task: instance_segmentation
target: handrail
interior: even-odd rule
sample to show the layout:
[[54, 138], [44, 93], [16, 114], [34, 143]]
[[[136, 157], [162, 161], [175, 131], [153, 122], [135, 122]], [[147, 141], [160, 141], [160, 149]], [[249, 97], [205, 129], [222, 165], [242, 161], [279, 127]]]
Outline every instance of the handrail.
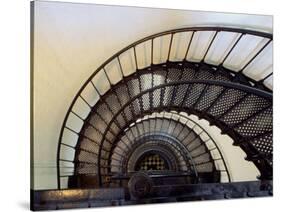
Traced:
[[[159, 37], [166, 35], [173, 35], [177, 33], [184, 32], [197, 32], [204, 31], [225, 32], [230, 32], [239, 33], [242, 35], [247, 34], [255, 36], [263, 37], [268, 39], [271, 41], [273, 38], [272, 34], [263, 32], [256, 31], [245, 29], [211, 26], [213, 27], [191, 27], [175, 29], [169, 30], [151, 35], [141, 39], [129, 45], [116, 53], [109, 58], [93, 72], [90, 76], [81, 87], [74, 97], [66, 113], [65, 117], [63, 121], [62, 126], [59, 137], [57, 152], [57, 170], [58, 188], [61, 189], [60, 182], [60, 166], [59, 162], [61, 147], [61, 143], [64, 131], [69, 115], [72, 110], [75, 103], [85, 88], [92, 80], [96, 74], [103, 69], [108, 64], [112, 61], [117, 58], [121, 69], [122, 74], [123, 78], [124, 76], [120, 62], [119, 56], [123, 53], [132, 48], [133, 48], [135, 55], [135, 47], [140, 44], [149, 40], [152, 40]], [[256, 93], [266, 98], [271, 98], [268, 93], [263, 91], [245, 86], [243, 89]], [[236, 85], [229, 85], [232, 86], [237, 89]], [[209, 83], [218, 83], [213, 81]], [[136, 61], [135, 60], [137, 66], [137, 59]], [[209, 46], [208, 50], [211, 47]], [[138, 67], [135, 68], [138, 70]], [[135, 57], [136, 60], [136, 54]]]

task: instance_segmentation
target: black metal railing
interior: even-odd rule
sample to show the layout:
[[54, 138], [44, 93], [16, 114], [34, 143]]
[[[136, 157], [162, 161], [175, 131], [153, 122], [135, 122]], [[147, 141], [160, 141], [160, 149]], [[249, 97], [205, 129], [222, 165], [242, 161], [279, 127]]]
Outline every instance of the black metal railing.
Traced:
[[[145, 102], [143, 102], [143, 95], [148, 94], [148, 100], [151, 107], [154, 103], [152, 97], [155, 90], [173, 86], [174, 88], [171, 97], [173, 101], [180, 85], [187, 85], [188, 91], [193, 92], [198, 89], [193, 85], [203, 86], [203, 88], [192, 105], [192, 109], [182, 105], [163, 105], [164, 99], [162, 89], [160, 92], [160, 106], [154, 108], [158, 110], [170, 110], [173, 108], [179, 111], [183, 109], [202, 118], [204, 118], [217, 125], [230, 135], [241, 148], [249, 152], [250, 156], [257, 155], [263, 165], [257, 160], [250, 157], [260, 169], [268, 171], [268, 164], [264, 165], [264, 156], [255, 145], [245, 142], [247, 136], [241, 135], [237, 124], [235, 129], [210, 113], [211, 108], [215, 107], [220, 99], [228, 92], [233, 90], [240, 91], [245, 94], [240, 100], [242, 103], [250, 94], [265, 99], [264, 101], [269, 103], [268, 107], [272, 107], [272, 96], [269, 89], [263, 83], [272, 76], [272, 72], [263, 78], [256, 80], [249, 77], [244, 74], [245, 69], [251, 64], [255, 62], [256, 58], [264, 51], [272, 41], [273, 38], [271, 34], [267, 33], [235, 28], [215, 27], [194, 27], [171, 30], [155, 34], [142, 39], [126, 47], [105, 61], [88, 79], [83, 85], [75, 96], [69, 107], [62, 125], [59, 141], [57, 155], [57, 166], [58, 188], [61, 189], [61, 177], [64, 176], [59, 168], [67, 168], [67, 166], [61, 166], [59, 162], [74, 163], [74, 159], [62, 158], [62, 145], [73, 150], [75, 155], [76, 147], [68, 143], [73, 143], [82, 138], [86, 138], [97, 144], [99, 148], [99, 152], [97, 153], [98, 161], [96, 165], [99, 170], [102, 166], [100, 161], [103, 157], [100, 152], [107, 150], [102, 146], [106, 138], [104, 132], [101, 143], [96, 142], [95, 140], [86, 136], [82, 131], [85, 124], [89, 125], [89, 115], [96, 109], [98, 104], [103, 103], [114, 116], [105, 130], [114, 134], [109, 126], [113, 124], [121, 128], [116, 120], [117, 116], [110, 106], [106, 101], [105, 96], [113, 93], [117, 97], [117, 101], [122, 101], [118, 97], [118, 91], [114, 88], [119, 84], [125, 84], [130, 100], [122, 108], [133, 107], [131, 104], [137, 98], [143, 111], [139, 114], [140, 119], [144, 114], [149, 114], [154, 110], [152, 106], [149, 111], [143, 110]], [[242, 40], [245, 35], [249, 36], [260, 37], [263, 42], [261, 47], [257, 47], [253, 54], [238, 71], [224, 67], [225, 63]], [[167, 82], [169, 73], [169, 67], [175, 66], [183, 70], [192, 66], [192, 69], [196, 71], [205, 66], [222, 74], [211, 80], [199, 79], [199, 71], [195, 73], [196, 77], [181, 82]], [[206, 63], [206, 58], [210, 50], [213, 46], [219, 34], [224, 32], [232, 33], [237, 36], [235, 42], [227, 48], [225, 55], [220, 59], [220, 63], [215, 65]], [[203, 54], [200, 61], [195, 62], [187, 60], [195, 34], [202, 32], [213, 32]], [[174, 61], [171, 57], [171, 53], [174, 47], [173, 42], [176, 34], [185, 32], [191, 33], [185, 53], [183, 58], [178, 61]], [[160, 50], [154, 46], [155, 40], [165, 36], [170, 36], [168, 47], [166, 60], [161, 63], [155, 63], [154, 53]], [[198, 110], [198, 105], [202, 98], [206, 98], [206, 94], [212, 85], [223, 89], [209, 107], [202, 110]], [[140, 58], [137, 49], [140, 45], [150, 42], [150, 61], [147, 61], [144, 67], [140, 66]], [[139, 84], [139, 95], [130, 95], [128, 84], [129, 80], [136, 80]], [[156, 72], [160, 68], [165, 69], [164, 81], [160, 81], [158, 85], [154, 85]], [[147, 85], [141, 81], [142, 76], [139, 72], [152, 74], [151, 85]], [[76, 135], [76, 141], [67, 143], [63, 140], [67, 130]], [[71, 120], [72, 115], [76, 116], [80, 121], [80, 127], [69, 127], [68, 124]], [[94, 89], [90, 96], [96, 94], [97, 101], [90, 102], [86, 92], [88, 86]], [[81, 113], [75, 111], [76, 106], [81, 100], [87, 109], [82, 109]], [[130, 61], [133, 68], [129, 68], [125, 73], [124, 60]], [[253, 119], [261, 113], [257, 111], [251, 117], [247, 117], [248, 121]], [[226, 75], [232, 82], [218, 80]], [[112, 74], [119, 71], [119, 78], [117, 82]], [[105, 122], [105, 118], [103, 114], [99, 114], [99, 118]], [[190, 93], [186, 92], [182, 98], [185, 99]], [[222, 117], [234, 108], [227, 108], [230, 110], [220, 116]], [[109, 66], [110, 65], [115, 66], [115, 72]], [[185, 71], [181, 71], [180, 79], [183, 75]], [[125, 54], [130, 54], [125, 59]], [[142, 89], [146, 86], [150, 89]], [[103, 84], [108, 84], [107, 88]], [[126, 116], [122, 116], [128, 121]], [[255, 139], [259, 139], [257, 134]], [[104, 80], [101, 85], [101, 80]]]

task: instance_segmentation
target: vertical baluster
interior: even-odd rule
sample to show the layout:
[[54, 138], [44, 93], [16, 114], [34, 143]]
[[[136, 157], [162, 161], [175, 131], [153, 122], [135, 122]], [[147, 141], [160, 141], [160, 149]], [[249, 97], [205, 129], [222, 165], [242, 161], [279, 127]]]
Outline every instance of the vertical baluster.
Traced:
[[248, 68], [248, 65], [252, 63], [257, 56], [265, 49], [272, 40], [270, 38], [263, 47], [249, 60], [249, 61], [237, 72], [240, 73], [244, 71], [247, 66]]
[[192, 33], [188, 46], [183, 60], [185, 61], [187, 56], [189, 52], [190, 47], [193, 40], [194, 35], [196, 31], [192, 31]]
[[122, 80], [123, 79], [125, 75], [124, 74], [123, 68], [120, 61], [119, 55], [118, 54], [117, 59], [119, 66], [122, 76]]
[[153, 47], [154, 49], [153, 44], [154, 43], [153, 40], [154, 40], [152, 37], [151, 42], [151, 67], [154, 63], [153, 62], [153, 49], [154, 51]]
[[83, 101], [84, 102], [85, 102], [90, 109], [90, 111], [92, 107], [84, 97], [80, 94], [79, 96]]
[[273, 72], [271, 72], [271, 73], [267, 75], [267, 76], [260, 80], [260, 82], [264, 83], [267, 79], [273, 75]]
[[95, 85], [91, 80], [90, 82], [97, 93], [99, 97], [100, 99], [102, 95], [101, 94]]
[[238, 38], [235, 42], [234, 44], [223, 59], [219, 66], [223, 66], [224, 63], [227, 59], [231, 53], [237, 45], [241, 39], [244, 35], [244, 33], [241, 33]]
[[134, 53], [134, 57], [136, 69], [137, 72], [138, 69], [138, 65], [137, 58], [136, 49], [134, 48], [136, 48], [134, 45], [133, 49]]
[[210, 42], [204, 55], [201, 61], [202, 62], [206, 61], [205, 60], [206, 55], [208, 54], [209, 50], [211, 47], [218, 33], [218, 32], [217, 30], [212, 38], [211, 42]]
[[172, 47], [174, 33], [172, 33], [170, 39], [169, 45], [168, 54], [166, 62], [169, 62], [170, 60], [171, 47]]
[[106, 78], [110, 85], [110, 89], [112, 89], [112, 84], [106, 71], [104, 67], [103, 70], [105, 74]]

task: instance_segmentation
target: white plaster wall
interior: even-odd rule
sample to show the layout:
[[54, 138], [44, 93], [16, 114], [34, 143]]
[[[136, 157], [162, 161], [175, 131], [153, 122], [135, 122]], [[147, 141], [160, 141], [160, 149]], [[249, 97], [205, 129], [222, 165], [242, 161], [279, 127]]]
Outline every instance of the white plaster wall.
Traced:
[[[83, 83], [97, 67], [113, 54], [133, 42], [143, 37], [159, 32], [170, 29], [188, 26], [208, 25], [227, 26], [234, 26], [272, 32], [272, 17], [264, 16], [244, 15], [174, 10], [166, 10], [160, 9], [107, 6], [88, 4], [78, 4], [54, 2], [35, 1], [34, 48], [34, 160], [33, 165], [35, 174], [33, 189], [49, 189], [57, 187], [56, 170], [56, 163], [57, 145], [60, 131], [65, 114], [74, 96]], [[246, 176], [242, 179], [236, 180], [250, 179]], [[232, 165], [238, 169], [237, 165]]]

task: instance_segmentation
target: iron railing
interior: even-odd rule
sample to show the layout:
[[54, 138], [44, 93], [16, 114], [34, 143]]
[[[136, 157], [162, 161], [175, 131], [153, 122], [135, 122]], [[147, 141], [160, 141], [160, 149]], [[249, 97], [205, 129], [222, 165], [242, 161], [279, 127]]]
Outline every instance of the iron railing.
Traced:
[[[190, 28], [184, 28], [166, 31], [149, 36], [131, 44], [115, 54], [107, 60], [95, 71], [93, 73], [83, 85], [73, 99], [63, 121], [62, 127], [59, 138], [57, 157], [57, 168], [58, 188], [61, 189], [61, 184], [60, 179], [62, 175], [60, 173], [60, 161], [73, 162], [73, 160], [70, 160], [61, 158], [61, 145], [68, 145], [71, 149], [73, 146], [63, 143], [63, 138], [65, 130], [68, 129], [80, 136], [82, 134], [66, 126], [71, 113], [82, 119], [83, 124], [87, 119], [82, 117], [74, 111], [74, 106], [78, 99], [81, 100], [92, 110], [95, 105], [91, 105], [83, 95], [84, 90], [88, 85], [92, 85], [98, 94], [100, 100], [102, 101], [105, 93], [109, 91], [117, 82], [113, 83], [112, 79], [106, 69], [107, 65], [114, 61], [116, 62], [121, 72], [121, 77], [120, 82], [126, 77], [133, 76], [133, 71], [128, 75], [125, 74], [122, 66], [121, 55], [129, 51], [133, 51], [133, 61], [135, 65], [135, 71], [137, 72], [141, 69], [138, 63], [138, 59], [139, 57], [136, 50], [137, 46], [149, 41], [151, 46], [150, 49], [150, 63], [145, 67], [147, 71], [153, 73], [154, 67], [168, 65], [173, 63], [171, 56], [171, 52], [173, 47], [173, 41], [174, 37], [177, 33], [190, 32], [191, 36], [186, 49], [184, 57], [179, 64], [188, 62], [187, 57], [195, 34], [202, 32], [213, 32], [213, 35], [207, 46], [206, 50], [200, 61], [195, 63], [200, 65], [205, 64], [213, 68], [223, 71], [231, 73], [236, 83], [200, 80], [186, 82], [184, 83], [194, 84], [199, 83], [206, 85], [215, 85], [230, 89], [240, 90], [249, 94], [252, 94], [271, 100], [273, 96], [268, 92], [269, 90], [264, 86], [264, 82], [269, 78], [272, 77], [272, 73], [257, 81], [243, 74], [243, 72], [250, 64], [254, 63], [256, 59], [272, 41], [273, 38], [271, 34], [267, 33], [243, 29], [219, 27], [194, 27]], [[264, 45], [257, 49], [240, 70], [236, 71], [224, 67], [224, 64], [242, 39], [246, 35], [261, 37], [265, 41]], [[206, 63], [206, 58], [210, 49], [213, 47], [214, 42], [219, 34], [223, 32], [229, 32], [237, 35], [236, 41], [229, 47], [227, 52], [221, 60], [221, 63], [216, 65]], [[154, 56], [155, 52], [160, 50], [155, 48], [154, 43], [155, 39], [161, 38], [164, 36], [170, 36], [170, 40], [168, 46], [167, 57], [165, 62], [160, 64], [154, 64]], [[100, 88], [93, 81], [99, 73], [104, 73], [105, 76], [111, 87], [102, 93]], [[173, 83], [166, 83], [148, 90], [145, 92], [150, 92], [158, 88], [161, 88], [165, 86], [176, 86], [183, 83], [181, 82], [175, 82]], [[219, 126], [222, 126], [220, 121], [215, 121], [209, 117], [203, 116]], [[200, 112], [193, 111], [195, 114], [200, 116]], [[134, 100], [143, 94], [143, 93], [134, 97]], [[247, 84], [249, 86], [242, 85], [237, 83]], [[224, 127], [224, 129], [229, 129], [228, 127]], [[101, 149], [100, 147], [99, 152], [100, 154]], [[252, 88], [256, 86], [258, 88]]]

